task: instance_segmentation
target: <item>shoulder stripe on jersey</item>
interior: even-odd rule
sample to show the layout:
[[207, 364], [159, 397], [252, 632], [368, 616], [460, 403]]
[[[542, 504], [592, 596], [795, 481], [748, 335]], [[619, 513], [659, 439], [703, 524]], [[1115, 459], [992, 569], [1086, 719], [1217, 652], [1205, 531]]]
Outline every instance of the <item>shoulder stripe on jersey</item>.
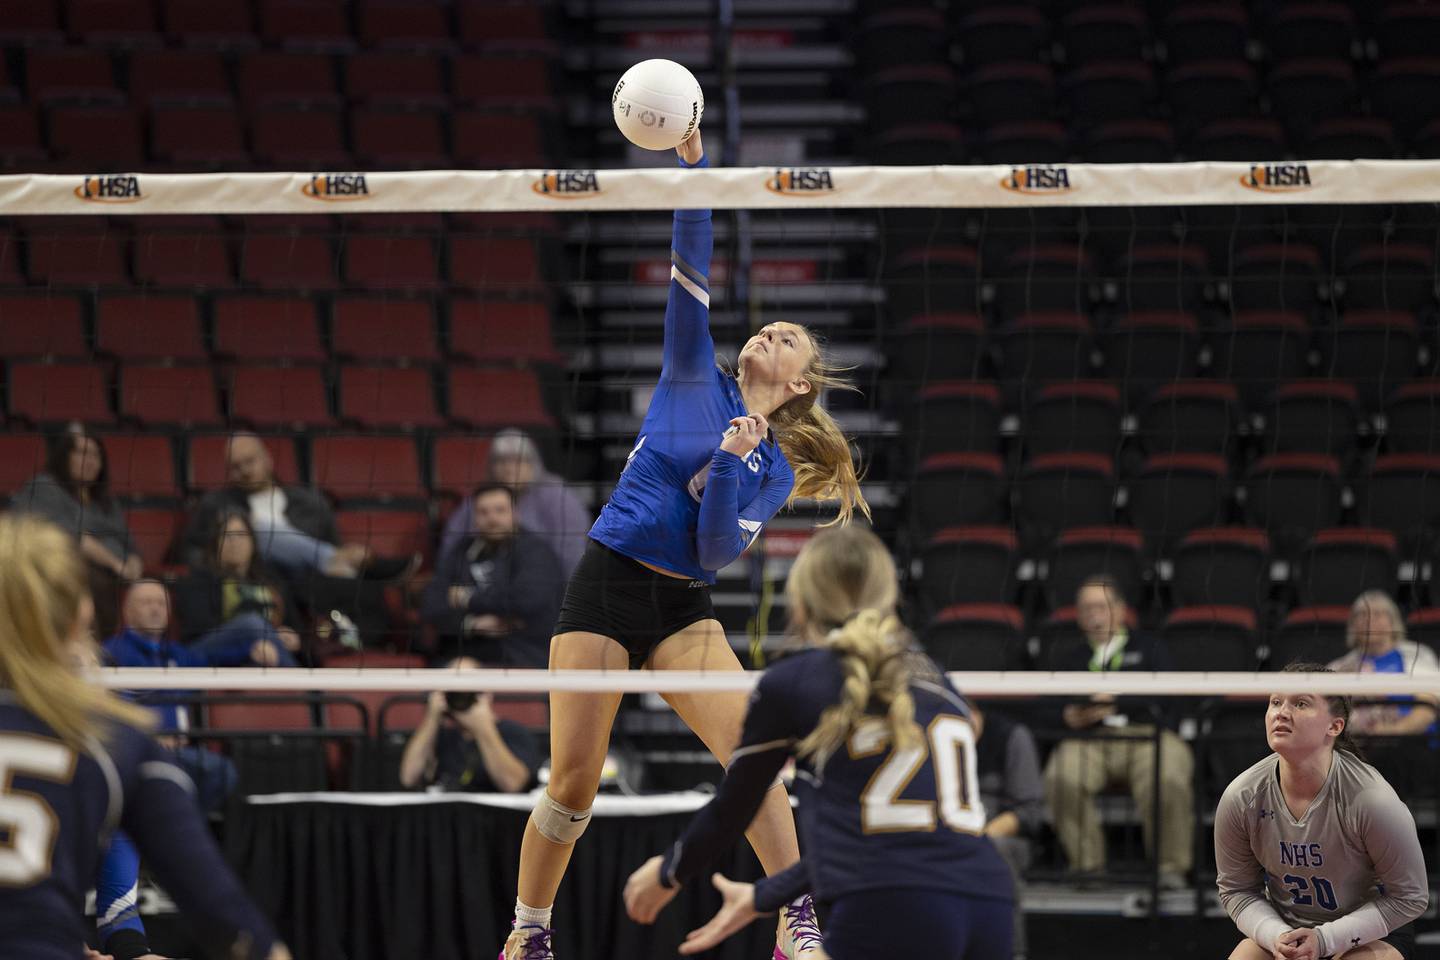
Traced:
[[672, 247], [672, 265], [678, 267], [680, 271], [698, 286], [708, 291], [708, 279], [705, 274], [688, 263]]
[[922, 680], [912, 680], [912, 685], [926, 690], [945, 699], [958, 708], [967, 718], [970, 714], [968, 706], [963, 699], [942, 685]]
[[86, 742], [88, 752], [100, 768], [107, 784], [107, 806], [105, 819], [101, 833], [107, 836], [119, 827], [123, 809], [123, 785], [117, 768], [112, 758], [100, 740], [90, 736]]
[[788, 748], [793, 741], [789, 739], [779, 739], [737, 748], [731, 755], [727, 768], [743, 757], [767, 752], [777, 749]]
[[672, 265], [671, 277], [698, 301], [708, 309], [710, 302], [709, 293], [699, 286], [687, 276], [680, 271], [676, 266]]
[[168, 779], [175, 783], [188, 793], [194, 797], [196, 790], [192, 780], [183, 770], [171, 763], [160, 761], [150, 761], [140, 764], [139, 771], [141, 776], [150, 779]]

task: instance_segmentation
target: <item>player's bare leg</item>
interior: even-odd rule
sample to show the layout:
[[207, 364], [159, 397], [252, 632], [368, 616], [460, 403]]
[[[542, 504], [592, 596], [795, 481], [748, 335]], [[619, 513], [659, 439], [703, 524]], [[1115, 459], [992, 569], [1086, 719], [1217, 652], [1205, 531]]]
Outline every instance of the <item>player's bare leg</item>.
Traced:
[[1272, 954], [1258, 946], [1252, 939], [1246, 938], [1239, 943], [1229, 956], [1229, 960], [1272, 960]]
[[1401, 953], [1392, 945], [1380, 941], [1376, 941], [1337, 955], [1336, 960], [1403, 960]]
[[[748, 699], [742, 692], [697, 694], [664, 694], [664, 698], [721, 763], [726, 764], [741, 735]], [[706, 620], [692, 625], [666, 639], [654, 651], [648, 665], [655, 670], [698, 670], [734, 672], [743, 670], [718, 621]], [[784, 870], [799, 860], [798, 842], [788, 792], [780, 785], [769, 791], [746, 835], [767, 875]], [[821, 939], [809, 895], [782, 909], [777, 930], [777, 958], [797, 960], [818, 960]]]
[[[541, 804], [554, 801], [527, 821], [521, 851], [516, 925], [501, 955], [504, 960], [547, 960], [551, 957], [548, 915], [572, 854], [575, 841], [559, 842], [553, 836], [564, 838], [563, 830], [583, 831], [598, 788], [614, 719], [623, 695], [617, 692], [580, 693], [555, 691], [550, 694], [550, 715], [552, 774]], [[552, 638], [550, 661], [551, 669], [603, 669], [622, 672], [628, 669], [628, 655], [620, 644], [601, 635], [573, 632]], [[547, 828], [550, 836], [537, 824], [537, 819], [558, 821], [560, 830]], [[527, 922], [521, 910], [534, 910], [544, 922]], [[565, 812], [571, 813], [574, 826], [565, 825]]]

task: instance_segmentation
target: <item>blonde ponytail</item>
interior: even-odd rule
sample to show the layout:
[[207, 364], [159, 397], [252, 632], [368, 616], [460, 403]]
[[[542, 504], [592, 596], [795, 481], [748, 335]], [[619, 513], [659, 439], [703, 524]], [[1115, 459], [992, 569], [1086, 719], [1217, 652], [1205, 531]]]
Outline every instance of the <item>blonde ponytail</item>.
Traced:
[[857, 508], [869, 519], [870, 509], [860, 490], [860, 482], [849, 442], [837, 423], [819, 403], [823, 390], [828, 388], [855, 389], [842, 375], [845, 369], [833, 363], [828, 357], [823, 339], [809, 328], [804, 328], [813, 348], [811, 362], [803, 376], [812, 385], [809, 392], [792, 398], [772, 413], [769, 422], [796, 478], [791, 497], [839, 502], [839, 512], [837, 518], [822, 526], [848, 523]]
[[875, 610], [863, 610], [828, 637], [824, 645], [839, 654], [844, 678], [839, 701], [824, 711], [815, 729], [800, 743], [797, 752], [800, 757], [828, 757], [844, 744], [851, 732], [867, 714], [872, 703], [882, 708], [892, 747], [903, 750], [920, 742], [920, 730], [914, 719], [914, 702], [909, 687], [911, 673], [903, 628], [895, 615]]
[[52, 524], [28, 515], [0, 515], [0, 686], [11, 690], [23, 706], [74, 748], [83, 752], [90, 738], [103, 733], [101, 720], [108, 719], [145, 727], [153, 723], [149, 711], [122, 700], [81, 677], [67, 647], [87, 599], [88, 583], [72, 538]]

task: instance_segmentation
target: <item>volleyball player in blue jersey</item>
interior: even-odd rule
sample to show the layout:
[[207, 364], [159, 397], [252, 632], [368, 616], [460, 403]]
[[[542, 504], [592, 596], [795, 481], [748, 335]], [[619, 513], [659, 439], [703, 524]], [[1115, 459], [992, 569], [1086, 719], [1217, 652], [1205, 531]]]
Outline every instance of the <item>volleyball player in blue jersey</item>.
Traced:
[[[741, 555], [780, 507], [795, 496], [838, 501], [842, 521], [865, 506], [847, 440], [817, 401], [822, 388], [840, 383], [815, 337], [802, 326], [781, 322], [768, 324], [742, 347], [735, 376], [718, 367], [709, 327], [707, 278], [713, 243], [709, 209], [676, 210], [661, 378], [618, 485], [590, 533], [591, 541], [568, 587], [551, 644], [551, 668], [742, 670], [715, 616], [709, 590], [717, 571]], [[552, 693], [551, 698], [552, 777], [527, 826], [522, 848], [514, 929], [501, 956], [507, 960], [547, 960], [553, 956], [550, 927], [553, 902], [575, 843], [588, 824], [621, 693]], [[666, 694], [666, 700], [722, 763], [738, 740], [745, 709], [744, 694]], [[778, 873], [799, 859], [793, 819], [783, 787], [770, 791], [747, 835], [767, 873]], [[785, 910], [778, 929], [777, 958], [810, 957], [820, 941], [807, 900]], [[677, 150], [683, 167], [707, 166], [698, 131]]]
[[716, 797], [698, 813], [679, 842], [635, 871], [625, 889], [626, 907], [633, 919], [648, 924], [684, 883], [695, 881], [750, 821], [784, 762], [795, 755], [806, 860], [750, 886], [714, 876], [725, 902], [715, 919], [686, 938], [683, 955], [707, 949], [806, 889], [830, 907], [823, 948], [835, 960], [885, 960], [915, 956], [935, 960], [1010, 960], [1013, 894], [1010, 870], [983, 832], [986, 817], [978, 786], [975, 737], [968, 706], [929, 659], [916, 649], [894, 614], [897, 592], [894, 564], [883, 544], [868, 529], [825, 530], [805, 546], [792, 569], [786, 587], [794, 627], [813, 648], [781, 660], [765, 672], [750, 703], [741, 744], [735, 751]]
[[133, 839], [213, 955], [250, 960], [288, 960], [289, 954], [226, 865], [193, 798], [193, 786], [161, 746], [141, 730], [152, 721], [147, 710], [122, 701], [80, 677], [76, 663], [90, 638], [93, 610], [83, 566], [70, 536], [44, 520], [0, 515], [0, 835], [0, 957], [33, 960], [77, 960], [84, 950], [84, 899], [96, 876], [97, 862], [117, 827]]

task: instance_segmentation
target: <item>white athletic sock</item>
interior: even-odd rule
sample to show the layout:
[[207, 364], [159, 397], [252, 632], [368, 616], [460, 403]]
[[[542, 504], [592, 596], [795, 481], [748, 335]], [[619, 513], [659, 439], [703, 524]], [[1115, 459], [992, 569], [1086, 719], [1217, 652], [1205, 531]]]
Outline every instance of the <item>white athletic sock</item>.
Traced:
[[529, 907], [517, 899], [515, 911], [516, 926], [529, 925], [533, 926], [550, 927], [553, 905], [548, 907], [540, 908]]

